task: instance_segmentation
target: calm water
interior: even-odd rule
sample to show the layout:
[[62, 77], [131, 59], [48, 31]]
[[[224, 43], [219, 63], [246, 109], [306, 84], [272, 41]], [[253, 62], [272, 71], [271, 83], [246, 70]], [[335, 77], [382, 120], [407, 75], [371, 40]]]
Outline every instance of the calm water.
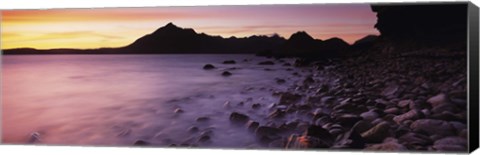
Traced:
[[[248, 114], [257, 121], [265, 123], [264, 117], [268, 112], [266, 108], [255, 111], [250, 108], [252, 103], [270, 104], [279, 100], [272, 96], [272, 90], [286, 90], [288, 84], [279, 85], [275, 83], [275, 78], [294, 78], [282, 65], [260, 66], [256, 64], [266, 59], [249, 55], [47, 55], [45, 56], [3, 56], [2, 99], [3, 106], [2, 117], [2, 137], [4, 143], [23, 144], [28, 143], [30, 134], [34, 132], [40, 133], [40, 144], [81, 145], [130, 145], [139, 138], [160, 146], [195, 141], [202, 131], [212, 130], [211, 142], [197, 145], [209, 147], [258, 147], [255, 137], [243, 127], [231, 125], [228, 118], [232, 110]], [[230, 71], [234, 74], [230, 77], [221, 76], [222, 71], [232, 67], [238, 68]], [[201, 68], [208, 62], [219, 68], [207, 71]], [[220, 64], [225, 60], [235, 59], [238, 64], [228, 65]], [[199, 127], [200, 132], [192, 133], [187, 130], [193, 126]], [[210, 117], [209, 121], [202, 122], [195, 121], [199, 117]], [[176, 108], [181, 108], [186, 112], [179, 114], [173, 113]], [[231, 102], [231, 108], [225, 108], [224, 103]], [[236, 106], [241, 101], [245, 102], [245, 106]], [[264, 71], [268, 67], [273, 71]], [[244, 59], [252, 60], [244, 63]]]

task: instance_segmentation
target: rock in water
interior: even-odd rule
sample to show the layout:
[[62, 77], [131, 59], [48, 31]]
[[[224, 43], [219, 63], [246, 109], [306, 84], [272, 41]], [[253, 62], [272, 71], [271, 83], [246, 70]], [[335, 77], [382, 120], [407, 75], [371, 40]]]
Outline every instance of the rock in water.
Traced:
[[176, 108], [178, 109], [175, 109], [174, 113], [178, 114], [179, 113], [183, 113], [184, 111], [180, 108]]
[[268, 143], [272, 141], [273, 140], [281, 138], [279, 135], [280, 131], [279, 129], [272, 127], [264, 126], [260, 126], [255, 130], [255, 134], [258, 139], [260, 139], [261, 142]]
[[40, 141], [40, 133], [36, 132], [32, 132], [34, 133], [31, 133], [30, 138], [28, 142], [29, 143], [35, 143]]
[[249, 117], [248, 116], [237, 112], [232, 112], [234, 113], [231, 113], [230, 117], [230, 121], [234, 122], [235, 123], [239, 123], [244, 124], [248, 122], [249, 121]]
[[134, 142], [134, 145], [141, 146], [151, 145], [150, 144], [150, 143], [146, 141], [142, 140], [138, 140]]
[[282, 105], [288, 105], [297, 103], [302, 97], [301, 95], [297, 94], [293, 94], [286, 92], [281, 94], [279, 104]]
[[390, 126], [389, 123], [385, 122], [381, 122], [372, 128], [361, 134], [361, 135], [367, 142], [378, 143], [382, 142], [385, 138], [389, 136], [389, 130]]
[[233, 60], [227, 60], [222, 62], [224, 63], [222, 64], [233, 64], [237, 63]]
[[420, 113], [422, 113], [417, 110], [413, 109], [408, 112], [401, 115], [400, 115], [393, 117], [393, 119], [397, 124], [401, 124], [403, 121], [408, 120], [412, 120], [412, 121], [416, 119], [420, 118]]
[[250, 120], [249, 122], [248, 120], [247, 127], [249, 131], [254, 131], [258, 128], [260, 124], [257, 122], [253, 121]]
[[224, 71], [222, 74], [222, 76], [231, 76], [233, 74], [227, 71]]
[[211, 64], [208, 64], [204, 65], [203, 69], [207, 70], [216, 69], [214, 68], [216, 67]]
[[258, 65], [274, 65], [274, 62], [270, 61], [265, 61], [258, 63]]
[[382, 95], [385, 96], [390, 96], [396, 93], [398, 89], [398, 86], [396, 85], [393, 85], [389, 86], [382, 91]]

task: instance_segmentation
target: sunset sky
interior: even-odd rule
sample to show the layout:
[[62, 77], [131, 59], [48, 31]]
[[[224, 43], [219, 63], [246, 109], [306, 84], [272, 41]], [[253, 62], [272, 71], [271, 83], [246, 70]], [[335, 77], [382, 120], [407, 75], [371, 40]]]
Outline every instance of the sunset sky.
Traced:
[[375, 13], [372, 12], [368, 4], [324, 4], [322, 5], [271, 5], [249, 6], [218, 6], [184, 7], [131, 8], [83, 9], [28, 10], [19, 10], [1, 11], [1, 48], [6, 49], [26, 47], [41, 49], [64, 48], [80, 48], [119, 47], [127, 45], [143, 35], [150, 33], [170, 22], [185, 28], [193, 28], [196, 32], [227, 37], [233, 36], [240, 37], [255, 35], [269, 35], [276, 33], [286, 38], [296, 31], [305, 31], [317, 39], [327, 39], [333, 37], [339, 37], [350, 43], [369, 34], [379, 34], [373, 27], [376, 21]]

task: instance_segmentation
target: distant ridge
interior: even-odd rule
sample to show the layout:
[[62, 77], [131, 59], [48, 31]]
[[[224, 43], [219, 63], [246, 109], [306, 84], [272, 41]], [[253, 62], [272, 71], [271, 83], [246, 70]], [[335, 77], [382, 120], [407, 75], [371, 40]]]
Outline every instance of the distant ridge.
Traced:
[[238, 38], [234, 37], [226, 38], [219, 36], [213, 36], [202, 33], [197, 33], [194, 29], [188, 28], [181, 28], [172, 23], [169, 23], [164, 26], [159, 28], [153, 32], [145, 35], [139, 38], [132, 43], [123, 47], [115, 48], [83, 49], [61, 49], [39, 50], [31, 48], [26, 48], [10, 49], [2, 51], [4, 55], [35, 54], [201, 54], [205, 53], [222, 54], [241, 54], [256, 53], [260, 55], [293, 56], [338, 56], [343, 52], [347, 52], [347, 48], [351, 46], [340, 38], [333, 38], [325, 40], [314, 39], [306, 31], [299, 31], [291, 35], [288, 39], [275, 35], [270, 36], [262, 35], [256, 35], [248, 37]]

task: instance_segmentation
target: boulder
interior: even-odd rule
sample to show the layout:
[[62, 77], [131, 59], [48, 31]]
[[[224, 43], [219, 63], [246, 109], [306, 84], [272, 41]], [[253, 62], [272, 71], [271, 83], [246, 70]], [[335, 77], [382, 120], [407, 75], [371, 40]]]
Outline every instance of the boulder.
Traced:
[[420, 119], [415, 121], [410, 125], [410, 129], [417, 132], [424, 132], [429, 134], [430, 135], [435, 135], [448, 136], [456, 134], [455, 129], [451, 124], [446, 121], [441, 120], [429, 119]]
[[222, 76], [231, 76], [233, 74], [228, 71], [224, 71], [222, 74]]
[[432, 148], [439, 151], [456, 151], [467, 152], [468, 150], [468, 143], [466, 139], [461, 137], [446, 137], [435, 141], [435, 142]]
[[222, 62], [224, 63], [222, 64], [233, 64], [237, 63], [233, 60], [227, 60]]
[[216, 69], [214, 68], [216, 67], [211, 64], [208, 64], [204, 65], [203, 69], [207, 70]]
[[301, 95], [297, 94], [293, 94], [285, 92], [281, 94], [279, 104], [282, 105], [288, 105], [297, 103], [302, 97]]
[[264, 62], [259, 62], [258, 65], [274, 65], [274, 62], [272, 61], [262, 61]]
[[433, 107], [435, 107], [442, 104], [446, 104], [448, 103], [448, 99], [446, 95], [447, 94], [441, 93], [428, 99], [427, 102]]
[[390, 130], [390, 124], [386, 122], [382, 122], [376, 125], [372, 128], [362, 133], [361, 136], [364, 138], [366, 142], [379, 143], [383, 141], [384, 139], [390, 135], [389, 128]]
[[150, 143], [146, 141], [142, 140], [138, 140], [134, 142], [133, 145], [140, 146], [145, 146], [150, 145]]
[[252, 121], [251, 120], [246, 123], [248, 124], [246, 124], [249, 131], [254, 131], [258, 128], [260, 124], [258, 122]]
[[234, 113], [231, 113], [230, 117], [230, 121], [236, 123], [244, 124], [248, 122], [249, 121], [249, 117], [247, 115], [236, 112], [232, 112]]
[[403, 121], [410, 120], [415, 120], [421, 117], [421, 112], [417, 110], [413, 109], [411, 110], [406, 113], [393, 117], [393, 122], [394, 120], [397, 124], [401, 124]]

